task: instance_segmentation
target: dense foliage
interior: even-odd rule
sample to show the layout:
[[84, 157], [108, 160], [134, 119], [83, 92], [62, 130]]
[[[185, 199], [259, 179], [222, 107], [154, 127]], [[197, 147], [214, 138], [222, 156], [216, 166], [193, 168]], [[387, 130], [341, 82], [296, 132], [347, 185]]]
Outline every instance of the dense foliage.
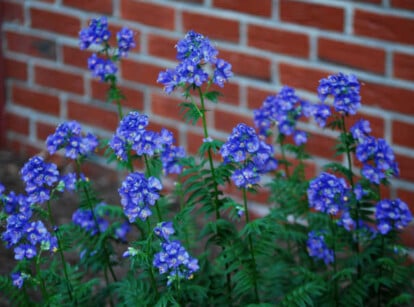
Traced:
[[[191, 30], [176, 44], [178, 65], [160, 73], [157, 82], [164, 85], [166, 94], [182, 94], [181, 106], [186, 122], [201, 125], [204, 135], [197, 156], [187, 155], [169, 130], [152, 131], [148, 116], [135, 110], [125, 114], [122, 105], [124, 97], [117, 84], [117, 65], [135, 45], [133, 32], [125, 27], [116, 35], [117, 46], [113, 47], [108, 43], [111, 35], [106, 18], [96, 18], [80, 34], [80, 46], [82, 50], [94, 46], [98, 51], [89, 58], [88, 66], [94, 75], [108, 84], [108, 100], [117, 105], [120, 122], [111, 140], [100, 140], [91, 133], [85, 133], [76, 121], [63, 122], [45, 141], [49, 156], [31, 158], [20, 170], [26, 193], [17, 194], [0, 186], [2, 240], [14, 253], [17, 264], [9, 276], [0, 276], [0, 290], [14, 306], [271, 306], [403, 306], [412, 303], [412, 267], [407, 261], [406, 248], [399, 243], [399, 234], [413, 219], [404, 200], [382, 198], [381, 191], [399, 171], [393, 151], [385, 139], [372, 137], [369, 121], [360, 120], [347, 127], [361, 106], [360, 85], [355, 76], [339, 73], [319, 81], [317, 104], [302, 100], [291, 87], [283, 86], [277, 94], [269, 96], [253, 114], [255, 127], [240, 122], [224, 142], [211, 137], [207, 124], [208, 109], [218, 102], [221, 94], [211, 89], [214, 84], [222, 88], [233, 75], [231, 64], [218, 57], [219, 53], [209, 39]], [[342, 158], [343, 163], [327, 163], [317, 176], [309, 180], [306, 176], [307, 161], [313, 158], [306, 151], [307, 142], [312, 142], [312, 135], [299, 129], [298, 121], [303, 117], [314, 120], [321, 128], [334, 130], [338, 137], [332, 154]], [[118, 189], [120, 204], [110, 204], [96, 194], [91, 180], [83, 174], [84, 163], [92, 158], [97, 148], [104, 148], [108, 162], [117, 166], [125, 178]], [[56, 224], [53, 211], [59, 209], [59, 198], [68, 191], [79, 195], [79, 205], [68, 224]], [[269, 191], [268, 214], [252, 219], [250, 209], [251, 197], [264, 189]], [[50, 159], [55, 154], [63, 155], [73, 166], [74, 172], [64, 173]], [[79, 255], [76, 264], [64, 259], [70, 254]], [[231, 191], [240, 190], [237, 198]]]

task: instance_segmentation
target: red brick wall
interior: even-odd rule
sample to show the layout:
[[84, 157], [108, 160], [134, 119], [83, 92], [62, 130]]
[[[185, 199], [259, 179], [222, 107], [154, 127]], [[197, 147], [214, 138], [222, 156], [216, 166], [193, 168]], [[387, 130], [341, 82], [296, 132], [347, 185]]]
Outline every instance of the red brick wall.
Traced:
[[[259, 107], [267, 94], [274, 93], [284, 84], [296, 87], [304, 98], [313, 99], [319, 79], [333, 72], [353, 72], [363, 82], [362, 91], [364, 106], [361, 113], [372, 121], [378, 135], [385, 138], [393, 145], [401, 170], [401, 178], [394, 181], [389, 193], [393, 197], [400, 196], [414, 208], [414, 0], [335, 0], [259, 0], [189, 0], [173, 1], [161, 0], [147, 1], [125, 0], [3, 0], [1, 9], [4, 13], [2, 37], [5, 68], [7, 140], [10, 147], [30, 154], [43, 146], [42, 142], [58, 122], [69, 118], [78, 120], [101, 135], [108, 137], [117, 124], [115, 106], [102, 103], [105, 87], [92, 78], [86, 67], [87, 52], [79, 51], [77, 38], [80, 28], [86, 26], [89, 19], [103, 14], [108, 15], [111, 26], [115, 29], [127, 25], [136, 32], [137, 46], [120, 68], [120, 83], [128, 98], [126, 105], [148, 113], [154, 125], [163, 125], [176, 131], [180, 142], [191, 150], [198, 146], [202, 133], [199, 127], [188, 132], [187, 127], [179, 117], [177, 99], [164, 95], [156, 80], [159, 71], [174, 64], [174, 44], [189, 28], [199, 31], [216, 41], [222, 57], [232, 62], [236, 76], [225, 88], [223, 101], [212, 108], [210, 120], [213, 136], [222, 138], [239, 121], [252, 122], [252, 109]], [[307, 122], [302, 127], [314, 133], [313, 143], [308, 146], [316, 158], [316, 168], [330, 156], [329, 148], [333, 145], [332, 134], [325, 134]]]

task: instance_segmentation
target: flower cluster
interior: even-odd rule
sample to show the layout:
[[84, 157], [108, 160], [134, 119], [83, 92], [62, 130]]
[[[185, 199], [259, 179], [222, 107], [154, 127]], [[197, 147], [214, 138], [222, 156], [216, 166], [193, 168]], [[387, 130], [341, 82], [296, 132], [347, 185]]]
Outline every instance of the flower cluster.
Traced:
[[315, 231], [311, 231], [308, 235], [307, 246], [308, 254], [312, 257], [318, 259], [323, 260], [325, 264], [333, 263], [334, 259], [334, 252], [333, 250], [328, 248], [326, 244], [324, 236], [321, 234], [316, 233]]
[[154, 229], [154, 233], [162, 240], [161, 245], [162, 251], [154, 255], [153, 266], [157, 268], [160, 274], [164, 274], [168, 273], [168, 278], [167, 285], [171, 285], [175, 280], [186, 279], [192, 279], [194, 274], [199, 268], [198, 261], [196, 258], [192, 258], [187, 251], [178, 240], [170, 240], [170, 236], [175, 233], [172, 222], [162, 222]]
[[389, 176], [399, 176], [399, 169], [395, 159], [394, 153], [391, 147], [385, 139], [379, 138], [378, 139], [369, 135], [371, 129], [367, 120], [360, 120], [353, 125], [350, 130], [353, 137], [356, 140], [357, 144], [355, 152], [357, 159], [363, 164], [361, 174], [372, 183], [379, 184], [384, 179]]
[[236, 162], [236, 163], [245, 162], [242, 168], [236, 170], [231, 177], [236, 186], [244, 188], [249, 187], [258, 183], [260, 179], [259, 175], [266, 172], [273, 170], [277, 167], [277, 161], [273, 156], [274, 154], [273, 147], [261, 140], [252, 127], [241, 123], [234, 128], [227, 141], [219, 149], [225, 163]]
[[93, 44], [99, 44], [104, 43], [108, 41], [110, 37], [110, 32], [108, 29], [108, 22], [106, 17], [101, 17], [99, 18], [95, 18], [91, 20], [88, 27], [83, 29], [79, 33], [80, 45], [80, 49], [83, 50], [89, 48]]
[[118, 191], [121, 197], [121, 202], [126, 216], [131, 224], [139, 217], [143, 222], [152, 214], [150, 206], [154, 206], [159, 197], [159, 192], [162, 188], [162, 184], [157, 178], [153, 177], [146, 178], [143, 173], [135, 172], [129, 174], [122, 184]]
[[110, 142], [109, 145], [114, 151], [119, 160], [128, 161], [128, 153], [131, 149], [135, 151], [138, 156], [146, 155], [148, 156], [152, 156], [157, 153], [160, 153], [164, 171], [166, 174], [173, 173], [178, 173], [182, 170], [178, 163], [178, 159], [185, 156], [184, 148], [174, 145], [174, 138], [172, 133], [168, 130], [163, 128], [160, 133], [145, 129], [148, 125], [148, 116], [141, 114], [136, 111], [131, 112], [121, 120], [120, 124]]
[[29, 278], [29, 275], [25, 274], [26, 273], [22, 273], [18, 271], [13, 273], [12, 272], [11, 277], [13, 286], [17, 287], [17, 288], [21, 289], [23, 285], [25, 280]]
[[92, 19], [88, 27], [81, 30], [79, 34], [80, 46], [81, 50], [89, 48], [93, 44], [101, 45], [102, 49], [100, 53], [104, 54], [108, 57], [106, 59], [99, 57], [94, 52], [88, 60], [88, 67], [92, 72], [94, 77], [99, 77], [101, 81], [106, 81], [108, 77], [113, 76], [117, 73], [117, 67], [114, 62], [118, 60], [121, 57], [126, 57], [130, 49], [135, 47], [134, 35], [133, 31], [125, 27], [120, 30], [116, 35], [118, 46], [115, 50], [113, 50], [114, 55], [110, 59], [109, 55], [111, 51], [108, 41], [111, 34], [108, 28], [107, 17], [98, 18]]
[[82, 130], [81, 126], [78, 122], [74, 121], [70, 121], [62, 123], [58, 126], [53, 134], [48, 136], [46, 142], [47, 148], [49, 153], [52, 154], [63, 148], [65, 149], [65, 156], [71, 159], [77, 159], [80, 157], [85, 156], [94, 151], [98, 145], [98, 140], [93, 134], [89, 133], [84, 136], [82, 134]]
[[331, 75], [326, 78], [321, 79], [317, 90], [319, 98], [320, 98], [323, 104], [328, 96], [332, 96], [334, 109], [338, 112], [342, 114], [349, 114], [354, 115], [361, 106], [360, 87], [359, 81], [357, 80], [356, 76], [352, 75], [347, 75], [340, 73], [336, 75]]
[[378, 228], [379, 232], [384, 235], [388, 233], [393, 229], [397, 230], [397, 231], [401, 230], [405, 227], [410, 223], [412, 219], [412, 215], [406, 203], [399, 199], [391, 200], [387, 199], [383, 199], [377, 203], [376, 208], [375, 215]]
[[[156, 82], [161, 83], [165, 86], [165, 90], [168, 94], [175, 90], [176, 87], [186, 85], [184, 84], [194, 85], [199, 87], [206, 82], [212, 82], [223, 88], [224, 82], [233, 76], [230, 64], [222, 59], [217, 58], [218, 52], [211, 43], [209, 39], [200, 34], [193, 31], [189, 31], [182, 40], [179, 41], [176, 46], [177, 52], [177, 59], [181, 62], [173, 69], [168, 69], [160, 73]], [[204, 66], [214, 66], [212, 77], [209, 74], [209, 69]]]
[[307, 142], [307, 134], [304, 132], [296, 129], [297, 120], [302, 116], [309, 116], [309, 105], [306, 101], [301, 101], [293, 89], [285, 85], [278, 94], [269, 96], [265, 99], [261, 108], [254, 110], [254, 121], [257, 128], [258, 128], [261, 135], [266, 136], [271, 133], [271, 127], [276, 123], [280, 134], [285, 135], [294, 135], [294, 141], [298, 146]]
[[50, 199], [50, 189], [54, 184], [58, 182], [60, 178], [58, 170], [56, 165], [52, 163], [45, 162], [43, 158], [38, 156], [34, 156], [25, 164], [21, 170], [22, 179], [25, 184], [25, 189], [28, 195], [28, 199], [30, 203], [42, 203]]
[[[109, 228], [110, 223], [105, 217], [105, 203], [99, 203], [94, 209], [93, 211], [89, 209], [78, 209], [73, 213], [72, 218], [73, 223], [78, 226], [89, 232], [91, 236], [104, 232]], [[126, 236], [130, 230], [130, 226], [128, 222], [124, 222], [119, 226], [114, 229], [114, 236], [115, 238], [125, 242], [126, 240]]]
[[2, 240], [6, 243], [6, 247], [9, 248], [14, 247], [14, 256], [16, 260], [31, 259], [37, 255], [37, 245], [43, 250], [55, 251], [57, 248], [57, 239], [49, 233], [42, 221], [32, 221], [33, 212], [31, 206], [31, 202], [28, 197], [21, 195], [17, 195], [12, 192], [7, 195], [3, 196], [4, 211], [8, 214], [6, 228], [2, 235]]
[[344, 209], [344, 205], [348, 202], [350, 190], [347, 186], [345, 180], [342, 178], [338, 178], [335, 176], [326, 172], [323, 172], [317, 177], [310, 181], [309, 186], [307, 192], [309, 204], [310, 207], [322, 212], [332, 215], [338, 214], [341, 209]]

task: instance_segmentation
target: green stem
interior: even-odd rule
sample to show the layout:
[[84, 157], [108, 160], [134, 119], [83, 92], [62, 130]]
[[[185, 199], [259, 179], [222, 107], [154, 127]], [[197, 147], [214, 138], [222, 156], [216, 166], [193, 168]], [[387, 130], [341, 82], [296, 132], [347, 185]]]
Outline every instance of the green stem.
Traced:
[[[332, 275], [336, 276], [337, 272], [337, 265], [336, 246], [336, 231], [334, 218], [331, 214], [330, 216], [331, 227], [332, 237], [333, 237], [332, 240], [333, 260], [333, 264], [334, 274]], [[335, 306], [339, 306], [339, 302], [338, 285], [336, 278], [334, 281], [333, 279], [334, 287], [334, 296]]]
[[[60, 236], [59, 229], [54, 220], [52, 214], [50, 200], [48, 200], [47, 203], [48, 212], [49, 220], [55, 232], [57, 240], [58, 250], [61, 260], [65, 278], [66, 282], [67, 289], [69, 296], [70, 300], [73, 302], [74, 300], [72, 292], [72, 286], [69, 280], [68, 271], [67, 273], [66, 263], [63, 252], [61, 246]], [[75, 304], [76, 306], [76, 302], [75, 300]]]
[[[161, 222], [163, 221], [162, 215], [160, 209], [158, 205], [158, 203], [156, 200], [155, 205], [158, 221]], [[149, 177], [151, 177], [151, 170], [149, 166], [149, 163], [148, 158], [146, 154], [144, 154], [144, 157], [146, 169]]]
[[[257, 280], [256, 282], [257, 266], [255, 256], [251, 234], [249, 232], [248, 237], [249, 247], [254, 270], [254, 290], [256, 303], [260, 303], [260, 301], [258, 291]], [[245, 212], [246, 225], [250, 224], [249, 212], [247, 204], [247, 193], [246, 188], [242, 188], [243, 194], [243, 200]]]
[[[360, 256], [359, 258], [360, 253], [359, 240], [360, 242], [359, 235], [359, 229], [360, 209], [360, 205], [358, 199], [356, 202], [355, 219], [356, 217], [355, 234], [356, 234], [355, 241], [353, 245], [353, 249], [357, 255], [358, 262], [357, 260], [357, 278], [359, 279], [361, 276], [361, 271]], [[351, 155], [351, 150], [350, 150], [348, 142], [345, 142], [345, 147], [347, 159], [348, 167], [348, 169], [350, 173], [348, 177], [352, 190], [353, 191], [354, 191], [355, 185], [353, 178], [353, 169]], [[341, 123], [342, 133], [347, 134], [347, 130], [344, 116], [342, 116], [341, 119]]]
[[284, 136], [281, 136], [280, 138], [280, 142], [279, 142], [281, 150], [282, 157], [284, 164], [285, 172], [286, 174], [286, 178], [289, 179], [290, 177], [289, 167], [286, 159], [286, 155], [284, 147]]
[[[153, 267], [151, 263], [148, 264], [149, 268], [148, 270], [150, 275], [151, 285], [154, 290], [156, 295], [156, 299], [158, 299], [159, 295], [158, 288], [156, 282], [155, 275], [154, 277]], [[152, 239], [151, 230], [152, 232], [151, 227], [149, 219], [147, 219], [148, 236], [147, 239], [147, 255], [153, 254], [151, 252], [151, 237]]]
[[[214, 179], [214, 205], [216, 217], [216, 219], [220, 219], [219, 203], [218, 196], [218, 186], [216, 180], [215, 168], [214, 165], [212, 155], [211, 148], [209, 148], [208, 153], [209, 164], [212, 175]], [[198, 87], [199, 97], [200, 97], [201, 109], [201, 115], [203, 127], [204, 137], [206, 140], [209, 136], [207, 125], [206, 116], [205, 117], [206, 112], [204, 98], [202, 91], [200, 87]]]
[[49, 297], [46, 288], [45, 282], [42, 276], [41, 275], [40, 263], [41, 255], [41, 251], [42, 253], [41, 249], [38, 255], [37, 254], [36, 263], [36, 270], [37, 274], [39, 277], [41, 285], [41, 290], [43, 298], [47, 299], [45, 300], [48, 301], [49, 299]]
[[[89, 194], [89, 190], [87, 189], [85, 185], [82, 185], [83, 191], [85, 195], [88, 205], [90, 211], [91, 211], [95, 226], [96, 229], [99, 235], [101, 234], [98, 221], [92, 203], [91, 198]], [[114, 281], [118, 281], [115, 273], [110, 262], [110, 256], [106, 246], [106, 240], [104, 240], [103, 244], [103, 251], [105, 255], [105, 257], [106, 267], [109, 268], [112, 277]], [[81, 172], [81, 165], [79, 160], [76, 160], [77, 170], [79, 175]], [[107, 280], [107, 284], [109, 287], [109, 280]]]

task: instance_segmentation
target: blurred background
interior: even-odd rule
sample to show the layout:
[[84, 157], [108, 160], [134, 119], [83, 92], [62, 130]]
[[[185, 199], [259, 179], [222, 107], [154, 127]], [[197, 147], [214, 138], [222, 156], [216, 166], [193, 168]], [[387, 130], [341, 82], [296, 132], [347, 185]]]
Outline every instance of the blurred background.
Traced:
[[[7, 163], [18, 155], [27, 157], [44, 150], [44, 141], [60, 122], [70, 119], [77, 120], [88, 130], [103, 138], [110, 138], [118, 123], [116, 105], [105, 103], [107, 86], [92, 77], [87, 68], [87, 59], [92, 53], [79, 50], [78, 34], [81, 28], [86, 27], [91, 18], [107, 15], [113, 35], [124, 25], [134, 30], [137, 44], [119, 69], [119, 83], [126, 96], [125, 107], [141, 111], [149, 115], [152, 128], [166, 127], [174, 132], [178, 142], [191, 153], [195, 153], [202, 141], [202, 127], [191, 127], [183, 121], [179, 112], [180, 95], [167, 96], [156, 81], [159, 72], [175, 65], [175, 44], [189, 30], [200, 32], [215, 42], [220, 57], [232, 63], [235, 76], [222, 90], [224, 95], [218, 105], [210, 105], [209, 121], [212, 137], [224, 140], [236, 124], [242, 122], [253, 125], [253, 109], [259, 108], [266, 96], [277, 93], [283, 84], [294, 87], [302, 98], [314, 102], [319, 79], [338, 72], [354, 73], [362, 83], [361, 91], [363, 106], [356, 119], [363, 117], [369, 120], [375, 136], [385, 138], [394, 149], [402, 176], [393, 182], [393, 186], [383, 191], [383, 197], [401, 197], [414, 210], [414, 0], [408, 0], [224, 0], [157, 0], [147, 1], [125, 0], [2, 0], [0, 4], [1, 19], [0, 78], [0, 122], [1, 150], [6, 151]], [[300, 122], [300, 128], [312, 134], [307, 148], [314, 157], [309, 164], [308, 177], [315, 176], [326, 161], [332, 158], [335, 133], [317, 128], [313, 122]], [[405, 242], [414, 247], [414, 228], [410, 227], [404, 235]], [[117, 178], [113, 170], [109, 169], [99, 178]], [[97, 163], [104, 166], [104, 158]]]

